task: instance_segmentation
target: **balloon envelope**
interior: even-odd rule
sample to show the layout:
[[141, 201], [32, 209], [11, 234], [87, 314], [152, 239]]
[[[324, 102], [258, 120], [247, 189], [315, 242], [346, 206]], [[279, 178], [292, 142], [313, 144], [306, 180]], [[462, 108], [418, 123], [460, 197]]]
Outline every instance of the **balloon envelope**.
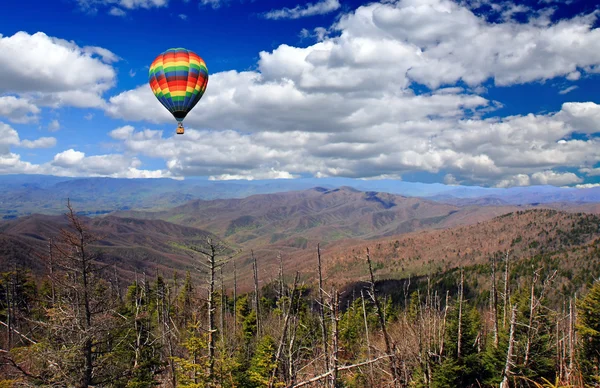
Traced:
[[183, 48], [171, 48], [156, 57], [149, 68], [149, 84], [154, 94], [166, 109], [180, 122], [185, 118], [203, 96], [208, 82], [208, 71], [204, 60], [194, 52]]

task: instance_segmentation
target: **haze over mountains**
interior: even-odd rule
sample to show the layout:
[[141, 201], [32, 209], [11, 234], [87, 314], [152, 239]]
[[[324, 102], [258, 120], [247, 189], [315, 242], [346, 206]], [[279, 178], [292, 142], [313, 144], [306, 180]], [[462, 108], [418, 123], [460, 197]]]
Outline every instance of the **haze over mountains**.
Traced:
[[166, 209], [197, 199], [215, 199], [244, 198], [251, 195], [303, 190], [318, 187], [332, 189], [345, 186], [364, 191], [372, 191], [424, 198], [459, 206], [478, 205], [522, 205], [534, 203], [567, 202], [587, 203], [600, 201], [600, 187], [580, 189], [542, 186], [515, 187], [506, 189], [430, 184], [392, 180], [362, 180], [339, 178], [243, 181], [212, 181], [201, 179], [174, 180], [170, 179], [71, 178], [41, 175], [0, 175], [0, 217], [7, 219], [34, 213], [49, 214], [63, 214], [67, 196], [81, 213], [89, 215], [106, 214], [116, 210], [143, 209], [147, 210]]

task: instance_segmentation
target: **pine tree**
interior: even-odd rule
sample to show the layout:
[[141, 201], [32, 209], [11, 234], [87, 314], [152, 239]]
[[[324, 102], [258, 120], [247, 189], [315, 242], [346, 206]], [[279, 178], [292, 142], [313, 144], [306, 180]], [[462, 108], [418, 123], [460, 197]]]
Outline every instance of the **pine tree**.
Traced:
[[[453, 387], [460, 387], [464, 388], [479, 387], [484, 375], [484, 371], [477, 345], [481, 323], [481, 319], [476, 309], [470, 306], [468, 302], [463, 301], [463, 314], [459, 314], [459, 310], [456, 305], [451, 308], [447, 318], [446, 337], [445, 342], [446, 346], [442, 363], [433, 373], [431, 386], [434, 388]], [[460, 341], [459, 340], [459, 316], [461, 317], [460, 321]], [[459, 342], [460, 344], [460, 353], [458, 347]]]
[[600, 281], [597, 281], [592, 287], [584, 298], [579, 300], [577, 304], [578, 316], [577, 332], [581, 339], [580, 362], [582, 373], [587, 382], [600, 385]]

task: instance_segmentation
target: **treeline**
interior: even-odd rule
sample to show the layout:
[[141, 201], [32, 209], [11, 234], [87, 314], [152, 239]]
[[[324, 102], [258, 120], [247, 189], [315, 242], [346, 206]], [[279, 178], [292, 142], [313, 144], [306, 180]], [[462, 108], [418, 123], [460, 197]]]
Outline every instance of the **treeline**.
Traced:
[[[102, 265], [91, 245], [99, 238], [91, 233], [69, 206], [70, 228], [51, 240], [44, 258], [49, 273], [41, 282], [19, 267], [3, 269], [0, 285], [0, 387], [46, 386], [59, 387], [342, 387], [600, 387], [600, 282], [587, 282], [571, 288], [568, 298], [557, 292], [557, 261], [511, 257], [509, 252], [491, 257], [489, 266], [472, 266], [399, 282], [392, 295], [378, 292], [368, 248], [363, 257], [369, 276], [359, 287], [348, 288], [322, 276], [320, 249], [315, 254], [316, 279], [310, 284], [302, 284], [300, 274], [286, 273], [282, 259], [276, 279], [259, 288], [260, 260], [251, 253], [255, 289], [249, 293], [238, 293], [235, 253], [219, 242], [208, 240], [202, 246], [190, 247], [190, 256], [204, 281], [193, 281], [190, 272], [183, 277], [139, 273], [131, 285], [120, 285], [115, 266]], [[223, 271], [232, 271], [233, 287], [225, 285]]]

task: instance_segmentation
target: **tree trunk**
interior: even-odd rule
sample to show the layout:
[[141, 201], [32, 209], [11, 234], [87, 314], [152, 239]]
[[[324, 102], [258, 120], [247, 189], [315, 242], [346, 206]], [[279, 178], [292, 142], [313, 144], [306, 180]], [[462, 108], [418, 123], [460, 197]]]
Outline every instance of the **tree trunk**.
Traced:
[[325, 365], [325, 370], [328, 371], [330, 366], [329, 357], [328, 344], [327, 331], [324, 311], [325, 307], [323, 292], [322, 269], [321, 261], [320, 244], [318, 244], [317, 247], [318, 267], [319, 285], [319, 293], [320, 315], [321, 325], [322, 343], [324, 355]]
[[260, 335], [261, 331], [261, 324], [259, 304], [260, 299], [259, 298], [258, 276], [257, 261], [254, 255], [253, 251], [251, 251], [252, 258], [253, 262], [254, 280], [255, 301], [256, 321], [257, 332], [256, 330], [257, 339]]
[[510, 277], [509, 272], [509, 251], [507, 251], [505, 257], [505, 276], [504, 283], [503, 306], [504, 304], [503, 311], [503, 328], [506, 328], [506, 322], [508, 311], [507, 311], [510, 298], [509, 295], [510, 290], [509, 285], [509, 281]]
[[[371, 358], [371, 347], [369, 335], [369, 330], [366, 309], [364, 296], [362, 288], [361, 290], [361, 297], [363, 313], [364, 322], [367, 347], [367, 354], [369, 361]], [[373, 368], [372, 364], [369, 365], [370, 369], [370, 384], [374, 384], [374, 379]]]
[[498, 332], [499, 331], [498, 324], [498, 310], [497, 312], [498, 302], [496, 286], [496, 258], [494, 255], [492, 258], [492, 275], [491, 298], [491, 306], [493, 329], [493, 336], [494, 334], [493, 343], [495, 348], [497, 348], [499, 343]]
[[458, 321], [457, 354], [457, 358], [459, 359], [461, 358], [462, 342], [462, 306], [463, 302], [464, 282], [464, 274], [462, 266], [460, 270], [461, 276], [459, 292], [459, 310]]
[[215, 338], [214, 334], [216, 330], [214, 319], [214, 313], [215, 309], [214, 304], [215, 270], [216, 268], [216, 256], [215, 247], [209, 239], [209, 245], [210, 253], [208, 257], [209, 277], [208, 308], [208, 324], [209, 328], [208, 335], [208, 379], [209, 386], [213, 387], [215, 352]]
[[386, 351], [387, 355], [390, 355], [390, 369], [393, 381], [393, 387], [397, 387], [398, 383], [398, 375], [396, 367], [396, 361], [395, 352], [392, 347], [390, 339], [387, 330], [385, 321], [381, 307], [375, 293], [375, 281], [372, 269], [372, 266], [369, 249], [367, 247], [367, 260], [368, 264], [371, 283], [371, 289], [370, 291], [371, 297], [375, 305], [377, 314], [379, 318], [380, 323], [384, 335], [384, 339], [386, 347]]
[[506, 361], [505, 368], [503, 372], [503, 378], [499, 388], [510, 388], [509, 386], [508, 379], [511, 372], [511, 368], [513, 363], [514, 339], [514, 334], [516, 322], [517, 306], [515, 303], [512, 310], [512, 314], [510, 324], [509, 344], [508, 348]]

